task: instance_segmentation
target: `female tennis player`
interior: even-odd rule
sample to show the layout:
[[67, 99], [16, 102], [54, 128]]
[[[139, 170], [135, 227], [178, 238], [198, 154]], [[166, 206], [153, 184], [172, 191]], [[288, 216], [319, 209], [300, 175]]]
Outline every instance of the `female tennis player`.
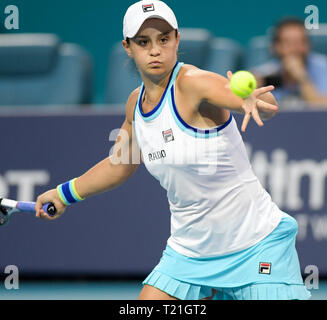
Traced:
[[[124, 39], [122, 43], [129, 57], [134, 60], [143, 81], [142, 85], [129, 95], [126, 108], [126, 118], [120, 130], [128, 133], [128, 140], [118, 136], [113, 154], [79, 177], [62, 184], [38, 197], [36, 205], [37, 217], [52, 220], [42, 209], [42, 204], [53, 201], [58, 211], [56, 218], [62, 215], [68, 205], [119, 186], [135, 172], [139, 165], [132, 163], [134, 131], [145, 166], [166, 190], [171, 212], [171, 233], [161, 259], [145, 280], [139, 299], [163, 300], [174, 299], [198, 300], [205, 299], [307, 299], [310, 295], [303, 284], [295, 243], [297, 224], [295, 220], [277, 207], [254, 175], [241, 136], [231, 112], [244, 112], [242, 131], [246, 129], [251, 116], [260, 127], [264, 120], [272, 117], [279, 111], [271, 91], [275, 88], [271, 86], [256, 89], [250, 97], [242, 100], [231, 92], [228, 79], [220, 75], [177, 62], [177, 57], [180, 35], [174, 13], [165, 3], [157, 1], [139, 1], [128, 8], [124, 20]], [[125, 155], [130, 161], [121, 162]]]

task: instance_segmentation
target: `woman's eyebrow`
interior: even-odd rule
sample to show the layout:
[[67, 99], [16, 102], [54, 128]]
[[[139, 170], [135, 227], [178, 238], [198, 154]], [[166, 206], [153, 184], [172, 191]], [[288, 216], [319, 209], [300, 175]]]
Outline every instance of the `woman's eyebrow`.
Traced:
[[143, 38], [141, 39], [150, 38], [147, 36], [143, 35], [139, 35], [134, 37], [136, 38], [134, 39], [138, 39]]
[[159, 36], [164, 36], [169, 34], [172, 30], [169, 30], [165, 32], [160, 34]]
[[[135, 39], [141, 39], [139, 38], [144, 39], [148, 39], [149, 37], [150, 36], [142, 35], [139, 35], [135, 36]], [[167, 30], [169, 31], [166, 31], [158, 35], [159, 37], [162, 36], [168, 35], [171, 31], [172, 30]]]

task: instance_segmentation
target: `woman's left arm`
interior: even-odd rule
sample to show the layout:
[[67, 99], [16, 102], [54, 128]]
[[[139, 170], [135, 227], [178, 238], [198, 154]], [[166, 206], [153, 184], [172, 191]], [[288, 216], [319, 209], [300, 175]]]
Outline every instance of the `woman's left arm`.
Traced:
[[195, 68], [186, 72], [183, 77], [183, 81], [180, 82], [184, 91], [188, 91], [188, 94], [193, 96], [199, 101], [206, 101], [211, 104], [222, 108], [226, 108], [232, 111], [240, 112], [244, 114], [244, 117], [241, 129], [244, 132], [251, 118], [252, 117], [259, 126], [263, 126], [263, 120], [271, 119], [278, 111], [277, 103], [271, 92], [274, 88], [274, 86], [261, 87], [257, 89], [247, 98], [243, 99], [235, 95], [230, 88], [230, 81], [232, 74], [229, 70], [227, 74], [228, 79], [218, 74], [202, 70]]

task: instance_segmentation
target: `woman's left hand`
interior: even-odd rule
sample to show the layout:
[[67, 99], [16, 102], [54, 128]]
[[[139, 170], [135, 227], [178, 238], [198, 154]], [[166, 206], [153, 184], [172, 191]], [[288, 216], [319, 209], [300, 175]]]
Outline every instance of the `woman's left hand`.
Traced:
[[[270, 85], [272, 86], [268, 86], [255, 89], [253, 93], [248, 97], [243, 100], [242, 108], [244, 113], [243, 123], [241, 129], [244, 133], [251, 118], [252, 117], [257, 124], [261, 127], [264, 125], [262, 119], [266, 120], [274, 116], [278, 111], [278, 106], [267, 102], [258, 98], [262, 97], [265, 94], [270, 92], [274, 90], [274, 86]], [[232, 72], [228, 70], [227, 76], [230, 82], [232, 76]]]

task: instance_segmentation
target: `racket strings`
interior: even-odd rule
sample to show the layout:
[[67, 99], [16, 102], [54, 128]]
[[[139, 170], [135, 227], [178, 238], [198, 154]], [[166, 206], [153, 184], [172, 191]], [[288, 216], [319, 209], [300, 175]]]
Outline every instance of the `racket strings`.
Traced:
[[9, 214], [9, 209], [1, 205], [2, 198], [0, 198], [0, 226], [1, 226], [8, 222]]

